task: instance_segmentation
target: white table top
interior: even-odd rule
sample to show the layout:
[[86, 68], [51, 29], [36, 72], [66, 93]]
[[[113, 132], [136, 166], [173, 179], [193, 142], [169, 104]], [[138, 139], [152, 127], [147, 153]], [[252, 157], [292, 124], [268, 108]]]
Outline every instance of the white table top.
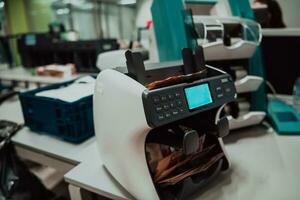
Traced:
[[264, 129], [260, 127], [254, 127], [240, 131], [236, 131], [224, 139], [225, 145], [232, 164], [231, 170], [227, 174], [223, 174], [212, 186], [213, 188], [203, 193], [200, 197], [206, 200], [230, 199], [247, 200], [280, 200], [284, 199], [295, 200], [300, 199], [300, 193], [299, 189], [300, 181], [299, 177], [300, 159], [299, 155], [300, 149], [300, 136], [279, 136], [271, 129]]
[[[226, 148], [232, 164], [231, 169], [227, 172], [220, 175], [215, 181], [208, 185], [205, 189], [200, 191], [200, 194], [196, 194], [193, 199], [210, 200], [270, 200], [280, 200], [284, 199], [295, 200], [300, 200], [300, 192], [299, 188], [300, 182], [300, 136], [278, 136], [272, 129], [268, 129], [262, 126], [257, 126], [251, 128], [233, 132], [224, 139]], [[65, 180], [72, 184], [106, 197], [114, 199], [132, 199], [127, 192], [124, 191], [107, 172], [104, 168], [96, 150], [96, 143], [92, 152], [91, 159], [86, 161], [74, 168], [65, 175]]]
[[[26, 127], [25, 127], [17, 133], [12, 139], [13, 142], [21, 146], [23, 146], [56, 158], [76, 164], [81, 162], [85, 160], [89, 154], [89, 150], [91, 145], [96, 142], [94, 137], [87, 140], [80, 144], [74, 144], [60, 140], [50, 136], [36, 133], [31, 131]], [[4, 104], [0, 105], [0, 119], [4, 120], [8, 120], [20, 123], [24, 123], [23, 115], [22, 114], [21, 107], [20, 103], [16, 97], [10, 101], [6, 101]]]
[[265, 28], [262, 30], [263, 36], [300, 36], [300, 28]]
[[98, 153], [97, 145], [95, 142], [90, 149], [91, 150], [89, 156], [90, 159], [80, 164], [68, 172], [64, 177], [67, 182], [79, 187], [95, 193], [99, 195], [114, 199], [122, 200], [127, 199], [132, 199], [129, 193], [123, 189], [118, 184], [109, 174], [105, 169], [102, 164], [101, 160]]
[[75, 75], [69, 78], [62, 78], [42, 76], [36, 76], [31, 74], [30, 70], [25, 69], [22, 67], [16, 67], [18, 68], [10, 69], [1, 69], [0, 72], [0, 78], [1, 80], [10, 81], [22, 81], [22, 82], [26, 81], [36, 83], [44, 83], [42, 84], [56, 83], [71, 80], [79, 76], [77, 75]]
[[[267, 199], [278, 200], [287, 199], [292, 200], [296, 200], [300, 199], [300, 192], [299, 188], [300, 182], [300, 136], [280, 136], [270, 130], [259, 127], [254, 127], [233, 132], [225, 138], [225, 146], [232, 163], [231, 170], [221, 176], [204, 190], [200, 194], [196, 195], [194, 199], [209, 200], [230, 200], [234, 199], [247, 200], [269, 200]], [[97, 151], [97, 145], [94, 137], [79, 145], [74, 145], [54, 138], [49, 136], [36, 134], [25, 128], [16, 135], [12, 140], [17, 144], [32, 148], [36, 150], [55, 157], [76, 163], [81, 163], [66, 174], [65, 178], [67, 182], [104, 196], [115, 199], [132, 199], [130, 195], [119, 186], [103, 167]], [[20, 104], [17, 98], [0, 105], [0, 119], [5, 119], [23, 123], [23, 118]]]

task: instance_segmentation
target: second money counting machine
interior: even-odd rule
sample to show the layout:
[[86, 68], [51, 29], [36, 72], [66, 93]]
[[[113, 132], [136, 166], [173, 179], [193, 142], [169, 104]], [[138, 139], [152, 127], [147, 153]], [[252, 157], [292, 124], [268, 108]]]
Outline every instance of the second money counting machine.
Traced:
[[94, 121], [97, 140], [101, 159], [106, 169], [122, 187], [126, 189], [134, 198], [150, 200], [159, 199], [186, 199], [196, 192], [212, 180], [216, 178], [219, 173], [228, 169], [230, 164], [225, 152], [222, 139], [229, 131], [227, 118], [222, 113], [224, 105], [236, 99], [236, 91], [230, 75], [218, 69], [206, 65], [204, 61], [203, 50], [200, 46], [194, 54], [190, 49], [182, 49], [183, 61], [154, 64], [145, 67], [141, 54], [129, 51], [126, 52], [128, 74], [111, 69], [104, 70], [98, 75], [95, 88], [94, 101]]

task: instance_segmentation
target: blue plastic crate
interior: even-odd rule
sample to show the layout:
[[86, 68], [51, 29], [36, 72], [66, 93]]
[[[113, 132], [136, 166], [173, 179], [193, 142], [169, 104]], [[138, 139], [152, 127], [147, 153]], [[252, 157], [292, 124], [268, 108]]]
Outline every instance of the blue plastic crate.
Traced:
[[35, 96], [36, 93], [46, 90], [55, 89], [66, 86], [74, 82], [74, 80], [66, 82], [54, 84], [40, 88], [18, 94], [21, 102], [25, 125], [29, 127], [32, 131], [36, 132], [49, 134], [67, 141], [74, 143], [79, 143], [94, 135], [93, 112], [93, 102], [92, 95], [87, 97], [82, 98], [77, 101], [70, 103], [59, 100], [46, 97]]
[[13, 86], [11, 85], [4, 85], [0, 83], [0, 92], [2, 92], [4, 90], [13, 90]]

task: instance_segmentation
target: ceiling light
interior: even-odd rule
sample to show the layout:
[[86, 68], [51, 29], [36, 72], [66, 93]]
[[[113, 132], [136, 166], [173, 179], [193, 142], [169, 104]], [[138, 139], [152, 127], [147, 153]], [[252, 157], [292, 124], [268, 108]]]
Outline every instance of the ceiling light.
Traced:
[[136, 4], [136, 0], [120, 0], [119, 3], [121, 5], [129, 5]]
[[62, 9], [57, 9], [56, 11], [57, 15], [60, 15], [69, 14], [70, 10], [67, 8], [60, 8]]
[[0, 8], [2, 8], [6, 5], [5, 4], [2, 0], [0, 3]]

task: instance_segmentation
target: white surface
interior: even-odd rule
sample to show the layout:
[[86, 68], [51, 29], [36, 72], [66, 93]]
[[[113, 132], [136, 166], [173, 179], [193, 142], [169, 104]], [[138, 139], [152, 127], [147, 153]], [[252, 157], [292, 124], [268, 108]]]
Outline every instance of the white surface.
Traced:
[[142, 98], [143, 91], [147, 89], [138, 82], [123, 74], [114, 70], [108, 69], [103, 71], [98, 75], [96, 83], [93, 106], [94, 106], [94, 116], [95, 132], [98, 144], [100, 157], [104, 164], [117, 180], [134, 196], [139, 199], [152, 200], [159, 199], [152, 181], [148, 168], [145, 152], [145, 143], [146, 137], [150, 129], [146, 120]]
[[99, 149], [99, 156], [109, 171], [122, 186], [138, 199], [152, 200], [159, 199], [152, 181], [145, 155], [145, 145], [146, 137], [151, 129], [148, 124], [146, 118], [142, 99], [143, 91], [149, 92], [146, 88], [135, 80], [115, 70], [108, 69], [101, 72], [97, 78], [94, 97], [94, 111], [95, 131]]
[[[291, 200], [300, 200], [300, 192], [299, 188], [300, 182], [300, 159], [299, 155], [300, 149], [300, 136], [280, 136], [262, 126], [254, 127], [233, 132], [224, 139], [226, 149], [229, 155], [231, 161], [232, 167], [230, 171], [223, 174], [205, 188], [195, 195], [193, 199], [210, 200], [280, 200], [286, 199]], [[90, 159], [90, 160], [78, 166], [65, 175], [66, 181], [70, 183], [81, 187], [98, 194], [114, 199], [132, 199], [127, 193], [122, 190], [101, 166], [101, 161], [98, 159]], [[144, 185], [144, 182], [139, 183]]]
[[270, 28], [265, 28], [261, 30], [263, 31], [262, 32], [263, 36], [300, 36], [300, 28], [276, 28], [278, 29], [272, 28], [274, 29]]
[[206, 44], [203, 45], [204, 50], [205, 60], [209, 61], [212, 60], [229, 60], [246, 58], [250, 58], [256, 50], [257, 46], [254, 42], [242, 41], [240, 41], [229, 47], [225, 46], [222, 41], [218, 42]]
[[137, 9], [136, 20], [136, 27], [144, 27], [146, 24], [148, 20], [152, 20], [151, 7], [153, 1], [151, 0], [139, 0], [141, 1], [137, 1]]
[[293, 96], [291, 95], [279, 94], [278, 93], [275, 97], [274, 94], [268, 94], [267, 97], [268, 95], [268, 99], [272, 100], [273, 99], [277, 99], [277, 98], [282, 101], [290, 105], [293, 105]]
[[16, 134], [12, 139], [15, 144], [26, 147], [26, 148], [30, 148], [38, 152], [43, 153], [52, 157], [75, 164], [79, 163], [90, 158], [88, 158], [90, 145], [95, 142], [95, 137], [93, 137], [80, 144], [74, 144], [67, 142], [61, 140], [48, 135], [40, 134], [30, 131], [26, 126]]
[[213, 7], [210, 12], [211, 15], [216, 15], [222, 17], [231, 17], [232, 15], [231, 9], [229, 4], [228, 0], [218, 0], [218, 1]]
[[282, 10], [283, 18], [283, 20], [286, 26], [289, 27], [296, 27], [300, 28], [299, 13], [300, 1], [298, 0], [277, 0]]
[[[261, 29], [259, 24], [252, 20], [248, 20], [237, 17], [222, 17], [214, 15], [212, 16], [197, 16], [193, 16], [194, 24], [204, 24], [203, 37], [197, 40], [199, 45], [203, 46], [204, 50], [205, 60], [209, 61], [210, 60], [230, 60], [235, 59], [250, 58], [253, 54], [260, 43], [262, 38]], [[224, 27], [227, 24], [235, 24], [243, 26], [243, 31], [247, 31], [251, 36], [251, 40], [246, 37], [241, 37], [231, 38], [232, 45], [228, 46], [225, 46], [222, 39], [219, 39], [213, 42], [208, 41], [207, 35], [211, 31], [217, 31], [215, 30], [221, 31], [224, 35]], [[252, 39], [255, 38], [255, 40]]]
[[224, 199], [233, 200], [281, 200], [285, 199], [292, 200], [296, 200], [300, 199], [300, 193], [299, 189], [300, 181], [299, 177], [300, 157], [296, 156], [300, 150], [300, 136], [279, 136], [275, 133], [269, 130], [265, 130], [260, 127], [254, 127], [231, 133], [225, 140], [225, 145], [231, 159], [232, 165], [232, 170], [228, 174], [224, 174], [221, 178], [212, 185], [213, 189], [207, 191], [199, 197], [199, 199], [212, 200]]
[[35, 94], [36, 96], [45, 97], [62, 100], [63, 101], [71, 103], [83, 98], [89, 96], [93, 95], [94, 91], [95, 83], [95, 79], [90, 76], [86, 76], [78, 79], [68, 86], [55, 89], [48, 90], [44, 90], [40, 92]]
[[13, 121], [19, 123], [24, 123], [24, 121], [21, 106], [20, 102], [17, 97], [14, 97], [6, 101], [2, 104], [0, 104], [0, 119], [3, 120], [8, 120]]
[[62, 78], [71, 78], [72, 76], [72, 68], [74, 68], [68, 65], [63, 65], [54, 64], [50, 65], [46, 65], [44, 68], [44, 70], [49, 71], [47, 70], [52, 71], [60, 72], [62, 74]]
[[124, 49], [120, 49], [122, 50], [116, 50], [100, 53], [97, 58], [97, 64], [96, 64], [98, 69], [103, 70], [108, 69], [112, 69], [118, 67], [126, 67], [126, 61], [125, 52], [128, 50]]
[[29, 70], [27, 70], [21, 67], [18, 67], [14, 69], [8, 69], [10, 70], [4, 69], [6, 70], [0, 70], [0, 80], [11, 81], [17, 81], [24, 82], [26, 81], [36, 83], [45, 83], [43, 84], [52, 83], [56, 83], [71, 80], [77, 77], [79, 75], [76, 75], [70, 78], [60, 78], [52, 77], [36, 76], [32, 75]]
[[87, 161], [80, 164], [74, 168], [70, 171], [64, 176], [66, 181], [67, 182], [75, 186], [77, 186], [86, 190], [108, 198], [115, 199], [132, 199], [131, 195], [120, 186], [105, 169], [102, 162], [99, 157], [98, 148], [96, 143], [93, 143], [91, 150], [90, 159]]
[[231, 116], [228, 116], [229, 124], [230, 131], [231, 130], [237, 129], [241, 128], [256, 125], [260, 124], [264, 119], [266, 115], [266, 113], [264, 112], [254, 111], [252, 111], [248, 113], [239, 117], [236, 119]]
[[[80, 144], [72, 144], [47, 135], [35, 133], [31, 131], [26, 127], [25, 127], [17, 133], [11, 140], [16, 144], [50, 156], [75, 164], [79, 163], [85, 160], [85, 159], [89, 159], [88, 155], [90, 154], [90, 145], [96, 142], [94, 137]], [[24, 123], [24, 120], [22, 114], [20, 102], [16, 99], [6, 102], [0, 106], [0, 120], [9, 120], [20, 123]]]
[[247, 75], [247, 76], [239, 80], [235, 81], [235, 86], [238, 94], [239, 93], [243, 93], [256, 91], [260, 86], [263, 82], [263, 78], [257, 76]]

